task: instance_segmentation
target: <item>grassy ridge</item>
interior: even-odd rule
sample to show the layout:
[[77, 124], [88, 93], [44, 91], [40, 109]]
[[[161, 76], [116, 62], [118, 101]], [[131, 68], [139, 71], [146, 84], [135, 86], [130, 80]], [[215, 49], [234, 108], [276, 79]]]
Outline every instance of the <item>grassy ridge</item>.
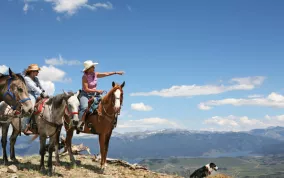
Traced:
[[140, 164], [147, 166], [150, 169], [154, 171], [170, 174], [177, 174], [183, 176], [187, 175], [203, 165], [213, 162], [216, 163], [219, 168], [219, 173], [223, 173], [230, 176], [235, 177], [260, 177], [267, 178], [284, 177], [284, 156], [266, 156], [264, 157], [253, 157], [223, 158], [179, 158], [159, 159], [155, 159], [143, 160]]

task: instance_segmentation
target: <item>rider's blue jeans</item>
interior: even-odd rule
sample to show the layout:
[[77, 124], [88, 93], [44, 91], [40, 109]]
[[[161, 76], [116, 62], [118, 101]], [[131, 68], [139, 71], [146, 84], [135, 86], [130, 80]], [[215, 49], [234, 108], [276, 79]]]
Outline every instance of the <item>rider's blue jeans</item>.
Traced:
[[[24, 117], [21, 121], [21, 127], [22, 131], [24, 131], [26, 127], [26, 126], [30, 121], [30, 117]], [[34, 108], [36, 100], [36, 95], [35, 95], [31, 93], [29, 93], [29, 98], [30, 98], [32, 103], [32, 107]]]
[[[88, 93], [82, 90], [80, 94], [80, 102], [79, 115], [79, 119], [81, 120], [83, 115], [85, 111], [88, 107], [88, 102], [89, 100], [92, 96], [99, 97], [100, 99], [101, 95], [97, 95], [96, 93]], [[95, 109], [97, 108], [92, 108]]]

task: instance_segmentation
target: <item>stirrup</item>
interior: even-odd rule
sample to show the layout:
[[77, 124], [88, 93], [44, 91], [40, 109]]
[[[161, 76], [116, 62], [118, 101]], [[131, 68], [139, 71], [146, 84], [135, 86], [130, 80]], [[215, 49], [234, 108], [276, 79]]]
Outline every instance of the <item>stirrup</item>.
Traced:
[[76, 128], [76, 133], [79, 134], [79, 133], [84, 131], [84, 129], [85, 123], [83, 121], [80, 126]]
[[30, 124], [26, 125], [26, 127], [24, 131], [22, 132], [27, 136], [28, 136], [34, 133], [30, 130], [30, 125], [28, 125]]

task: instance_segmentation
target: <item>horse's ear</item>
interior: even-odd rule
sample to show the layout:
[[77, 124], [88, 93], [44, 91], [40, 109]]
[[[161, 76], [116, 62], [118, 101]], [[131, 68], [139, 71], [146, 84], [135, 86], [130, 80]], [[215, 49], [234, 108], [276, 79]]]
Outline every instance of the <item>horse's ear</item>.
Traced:
[[71, 92], [66, 93], [65, 91], [65, 95], [64, 98], [66, 101], [75, 94]]
[[9, 73], [10, 77], [17, 77], [15, 73], [13, 72], [12, 71], [9, 67]]
[[69, 95], [68, 94], [63, 88], [63, 92], [65, 95]]
[[80, 90], [78, 90], [75, 94], [77, 98], [79, 96], [80, 92]]
[[113, 88], [115, 86], [115, 82], [113, 80], [112, 85]]
[[121, 84], [121, 87], [122, 89], [125, 85], [125, 81]]

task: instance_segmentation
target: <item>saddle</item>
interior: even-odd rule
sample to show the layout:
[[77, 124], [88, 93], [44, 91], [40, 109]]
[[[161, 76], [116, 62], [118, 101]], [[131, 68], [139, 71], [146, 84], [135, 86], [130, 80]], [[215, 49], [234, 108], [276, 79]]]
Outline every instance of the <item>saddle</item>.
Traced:
[[35, 105], [33, 114], [31, 116], [30, 121], [27, 126], [24, 132], [25, 135], [36, 134], [38, 134], [38, 130], [37, 125], [35, 120], [35, 116], [41, 113], [44, 107], [45, 102], [49, 99], [47, 98], [39, 98], [41, 97], [37, 98], [36, 103]]
[[79, 134], [79, 132], [84, 130], [84, 126], [87, 125], [88, 128], [91, 129], [92, 129], [92, 125], [90, 121], [89, 123], [88, 120], [86, 118], [91, 115], [101, 115], [102, 113], [102, 109], [100, 105], [99, 104], [101, 100], [101, 98], [93, 96], [93, 97], [90, 98], [88, 102], [88, 108], [87, 108], [82, 116], [82, 125], [81, 123], [80, 128], [81, 129], [77, 130], [77, 134]]

